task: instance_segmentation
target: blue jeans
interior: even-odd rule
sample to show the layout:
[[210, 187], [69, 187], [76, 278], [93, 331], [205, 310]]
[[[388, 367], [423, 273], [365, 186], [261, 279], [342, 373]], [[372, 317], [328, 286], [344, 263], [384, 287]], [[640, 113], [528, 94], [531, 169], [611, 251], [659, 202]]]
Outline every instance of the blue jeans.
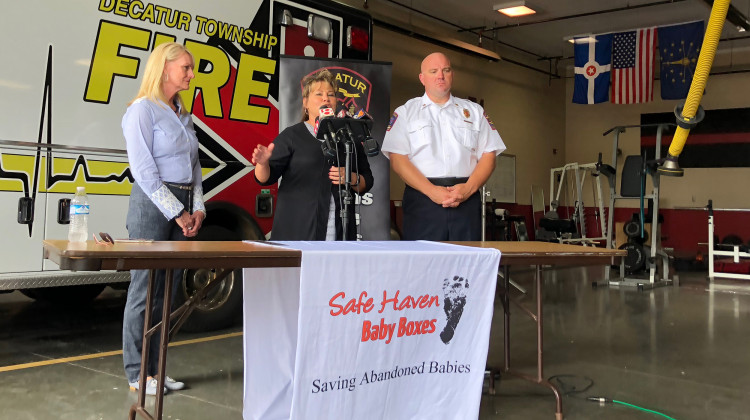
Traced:
[[[128, 382], [136, 382], [140, 376], [145, 311], [148, 285], [149, 270], [131, 270], [131, 281], [129, 286], [123, 320], [123, 361]], [[181, 229], [174, 220], [168, 220], [137, 184], [133, 183], [126, 222], [129, 238], [133, 239], [174, 240], [187, 240]], [[152, 317], [153, 323], [160, 322], [163, 305], [165, 270], [157, 270], [154, 292]], [[149, 344], [149, 359], [146, 371], [147, 376], [153, 376], [157, 374], [159, 343], [158, 335], [153, 335]], [[188, 196], [190, 191], [169, 187], [170, 191], [189, 209]], [[183, 270], [173, 270], [173, 297], [178, 289], [182, 278]]]

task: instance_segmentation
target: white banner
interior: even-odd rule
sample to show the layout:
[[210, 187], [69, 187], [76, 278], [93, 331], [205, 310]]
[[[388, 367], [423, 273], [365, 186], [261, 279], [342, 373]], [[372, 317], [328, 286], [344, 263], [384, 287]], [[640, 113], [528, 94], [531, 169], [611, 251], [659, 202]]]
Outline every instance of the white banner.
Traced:
[[[295, 274], [292, 269], [276, 270], [274, 277], [265, 277], [275, 269], [245, 269], [245, 419], [282, 419], [382, 418], [395, 419], [431, 418], [445, 419], [478, 417], [487, 352], [497, 272], [500, 258], [500, 251], [428, 242], [288, 242], [288, 246], [302, 250], [302, 263], [298, 286], [287, 277]], [[298, 316], [298, 324], [294, 329], [289, 322], [291, 316]], [[294, 363], [289, 360], [291, 353], [296, 354]]]

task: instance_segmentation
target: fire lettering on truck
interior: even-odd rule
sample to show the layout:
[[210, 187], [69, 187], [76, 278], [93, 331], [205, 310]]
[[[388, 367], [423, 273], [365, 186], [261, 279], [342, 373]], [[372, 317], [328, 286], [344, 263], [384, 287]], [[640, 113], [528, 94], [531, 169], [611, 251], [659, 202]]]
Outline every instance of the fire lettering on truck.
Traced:
[[[116, 76], [136, 78], [141, 64], [141, 59], [120, 54], [121, 47], [129, 47], [147, 51], [152, 33], [147, 30], [102, 20], [100, 24], [83, 99], [88, 102], [109, 103]], [[230, 81], [233, 70], [228, 56], [224, 51], [216, 47], [196, 41], [186, 40], [185, 45], [193, 54], [196, 64], [209, 62], [211, 66], [196, 67], [194, 79], [189, 90], [181, 92], [188, 111], [192, 111], [196, 90], [200, 90], [206, 117], [223, 118], [224, 114], [219, 90]], [[256, 80], [255, 73], [261, 73], [273, 76], [276, 71], [276, 60], [243, 53], [240, 58], [234, 79], [234, 91], [228, 117], [233, 120], [268, 124], [269, 110], [267, 106], [253, 105], [251, 101], [253, 97], [268, 98], [269, 82]], [[157, 34], [154, 45], [174, 39], [162, 34]]]
[[190, 31], [191, 15], [188, 13], [167, 7], [149, 3], [144, 5], [143, 1], [137, 0], [100, 0], [99, 10], [103, 12], [111, 12], [116, 15], [128, 17], [135, 20], [148, 21], [155, 24], [164, 25], [171, 28], [175, 28], [186, 31]]
[[[99, 11], [129, 18], [134, 20], [147, 21], [151, 23], [165, 26], [189, 32], [193, 18], [189, 13], [171, 8], [150, 3], [145, 4], [139, 0], [100, 0]], [[278, 44], [278, 38], [268, 33], [263, 33], [229, 23], [197, 15], [195, 17], [197, 34], [221, 38], [232, 42], [236, 42], [251, 47], [269, 50]]]

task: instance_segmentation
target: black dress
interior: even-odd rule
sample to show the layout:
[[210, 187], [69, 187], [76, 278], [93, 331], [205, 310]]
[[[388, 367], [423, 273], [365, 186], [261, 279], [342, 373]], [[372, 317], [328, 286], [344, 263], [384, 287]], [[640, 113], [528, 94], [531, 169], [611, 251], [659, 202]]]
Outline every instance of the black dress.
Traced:
[[[270, 171], [269, 179], [262, 183], [256, 179], [259, 184], [268, 185], [276, 183], [281, 176], [276, 208], [271, 235], [271, 240], [325, 240], [329, 211], [330, 201], [333, 197], [336, 208], [336, 240], [342, 240], [342, 221], [340, 215], [339, 185], [334, 185], [329, 178], [329, 170], [331, 166], [344, 166], [343, 145], [339, 154], [340, 164], [336, 164], [336, 158], [325, 158], [321, 148], [321, 144], [310, 132], [303, 121], [282, 131], [273, 142], [275, 146], [269, 161]], [[356, 159], [352, 156], [352, 171], [363, 176], [366, 184], [366, 189], [363, 194], [372, 188], [374, 180], [363, 146], [356, 141]], [[349, 208], [349, 220], [346, 239], [356, 239], [356, 226], [354, 214], [354, 199]]]

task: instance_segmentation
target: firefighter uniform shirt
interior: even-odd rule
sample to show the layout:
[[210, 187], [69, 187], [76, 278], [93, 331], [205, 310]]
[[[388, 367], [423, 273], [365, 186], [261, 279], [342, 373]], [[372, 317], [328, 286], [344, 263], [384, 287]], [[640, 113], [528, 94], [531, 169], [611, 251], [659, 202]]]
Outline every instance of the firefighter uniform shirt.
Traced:
[[388, 124], [382, 148], [383, 154], [387, 157], [392, 153], [406, 155], [414, 166], [427, 178], [470, 177], [479, 159], [484, 153], [493, 152], [497, 155], [503, 152], [506, 148], [494, 125], [481, 106], [473, 102], [451, 96], [445, 104], [434, 104], [426, 94], [421, 97], [411, 99], [396, 109]]

